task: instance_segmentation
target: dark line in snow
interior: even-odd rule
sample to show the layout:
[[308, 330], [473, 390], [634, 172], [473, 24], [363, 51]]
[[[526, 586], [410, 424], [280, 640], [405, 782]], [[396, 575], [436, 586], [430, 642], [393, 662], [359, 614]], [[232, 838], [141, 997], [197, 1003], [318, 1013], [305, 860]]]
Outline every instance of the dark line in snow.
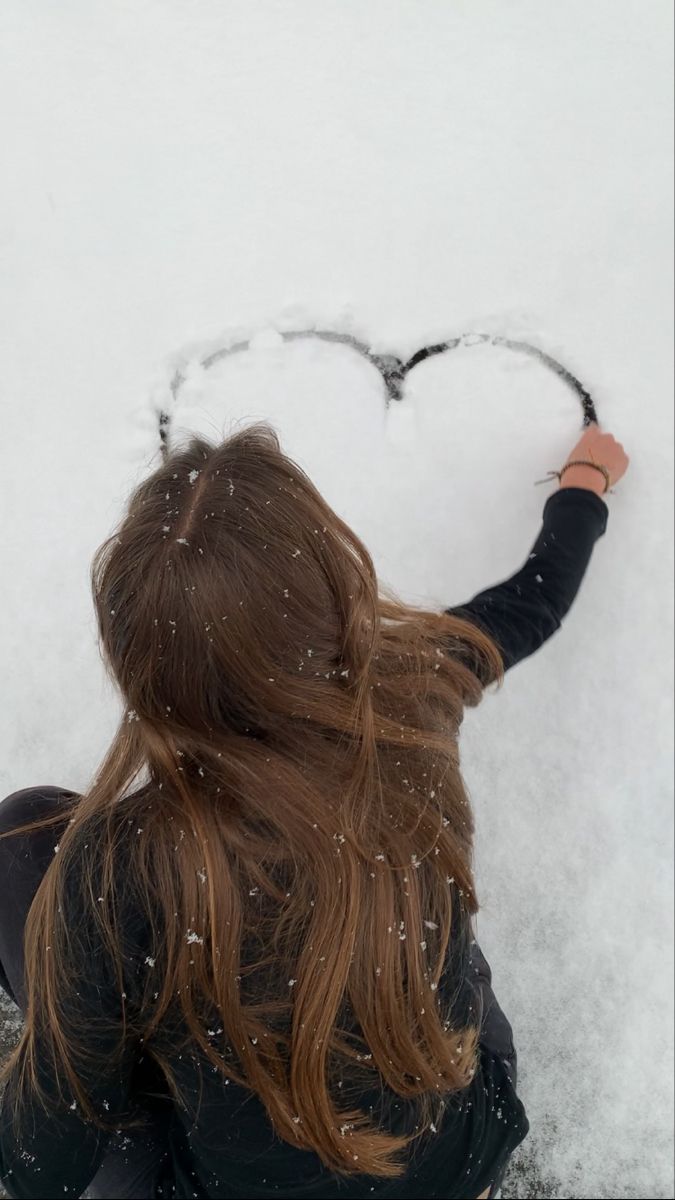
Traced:
[[[454, 349], [460, 346], [467, 348], [480, 344], [490, 344], [535, 358], [562, 379], [577, 395], [581, 403], [583, 415], [582, 428], [597, 422], [595, 404], [590, 393], [576, 376], [555, 358], [529, 342], [483, 333], [468, 333], [422, 348], [405, 361], [397, 356], [376, 353], [365, 343], [351, 334], [325, 330], [277, 331], [282, 340], [288, 342], [307, 338], [311, 338], [349, 346], [370, 362], [380, 373], [386, 388], [385, 404], [388, 408], [392, 401], [402, 401], [405, 380], [410, 371], [425, 359]], [[223, 347], [211, 353], [201, 361], [202, 369], [207, 370], [216, 363], [233, 354], [249, 349], [250, 341], [243, 340], [230, 346]], [[159, 411], [159, 434], [163, 458], [168, 456], [171, 413], [163, 409]], [[169, 385], [174, 404], [185, 378], [178, 368]]]

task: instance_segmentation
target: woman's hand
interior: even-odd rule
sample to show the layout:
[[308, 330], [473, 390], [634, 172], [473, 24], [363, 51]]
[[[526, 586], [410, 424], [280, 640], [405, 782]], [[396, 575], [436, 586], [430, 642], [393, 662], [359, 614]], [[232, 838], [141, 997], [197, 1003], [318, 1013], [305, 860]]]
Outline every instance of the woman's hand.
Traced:
[[[592, 424], [586, 430], [569, 455], [567, 462], [582, 459], [590, 460], [606, 467], [609, 472], [611, 487], [625, 474], [630, 461], [622, 446], [610, 433], [602, 432], [597, 424]], [[605, 490], [605, 483], [602, 473], [591, 466], [573, 466], [563, 472], [560, 482], [560, 487], [579, 487], [594, 491], [601, 496]]]

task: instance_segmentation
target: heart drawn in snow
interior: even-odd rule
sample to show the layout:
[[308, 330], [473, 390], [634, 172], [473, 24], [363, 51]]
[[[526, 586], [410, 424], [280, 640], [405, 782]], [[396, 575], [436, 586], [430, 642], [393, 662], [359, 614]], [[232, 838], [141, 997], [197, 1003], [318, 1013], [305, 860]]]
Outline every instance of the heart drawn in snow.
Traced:
[[152, 406], [156, 452], [165, 459], [197, 434], [219, 443], [232, 428], [258, 417], [277, 428], [284, 452], [307, 472], [328, 503], [373, 548], [379, 576], [417, 602], [457, 604], [491, 580], [505, 576], [525, 553], [545, 496], [531, 485], [564, 461], [582, 427], [598, 420], [590, 392], [570, 370], [533, 343], [482, 332], [438, 340], [410, 355], [397, 355], [327, 321], [324, 327], [226, 332], [220, 339], [188, 347], [172, 360]]
[[[405, 381], [412, 370], [426, 359], [463, 347], [491, 345], [533, 358], [554, 374], [576, 393], [581, 405], [584, 427], [597, 421], [594, 402], [589, 392], [575, 375], [551, 355], [529, 342], [486, 333], [466, 333], [423, 347], [404, 360], [396, 355], [376, 353], [363, 341], [350, 333], [328, 330], [306, 329], [302, 330], [275, 330], [273, 335], [277, 342], [294, 342], [304, 339], [347, 346], [368, 361], [380, 374], [385, 387], [385, 404], [387, 408], [394, 402], [402, 400]], [[252, 339], [235, 339], [200, 357], [199, 369], [207, 371], [230, 356], [252, 348]], [[163, 457], [167, 457], [171, 449], [172, 404], [161, 405], [158, 411], [159, 435]], [[169, 388], [174, 408], [186, 378], [185, 371], [178, 367], [175, 371]]]

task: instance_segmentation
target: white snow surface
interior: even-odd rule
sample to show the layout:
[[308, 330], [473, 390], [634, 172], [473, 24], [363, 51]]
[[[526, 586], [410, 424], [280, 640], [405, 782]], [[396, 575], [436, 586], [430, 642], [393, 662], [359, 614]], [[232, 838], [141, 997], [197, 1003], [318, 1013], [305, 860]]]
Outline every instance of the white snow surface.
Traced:
[[[224, 433], [241, 422], [262, 416], [372, 552], [380, 577], [411, 602], [446, 607], [511, 574], [527, 559], [550, 487], [532, 484], [562, 463], [582, 430], [575, 395], [538, 363], [492, 347], [464, 348], [425, 363], [410, 374], [402, 402], [386, 406], [378, 373], [344, 345], [282, 344], [273, 330], [314, 326], [354, 331], [378, 350], [406, 356], [421, 346], [471, 329], [530, 339], [565, 362], [593, 392], [601, 424], [623, 442], [632, 464], [609, 501], [610, 519], [563, 629], [464, 720], [461, 761], [477, 818], [478, 931], [501, 1003], [514, 1026], [530, 1136], [515, 1157], [534, 1174], [510, 1172], [503, 1195], [670, 1197], [672, 1180], [672, 649], [672, 372], [671, 5], [665, 0], [510, 0], [229, 1], [7, 0], [0, 14], [0, 109], [3, 113], [4, 181], [0, 192], [3, 468], [0, 477], [2, 561], [0, 796], [31, 785], [87, 786], [122, 711], [98, 655], [88, 580], [90, 557], [120, 516], [130, 488], [158, 464], [157, 412], [176, 361], [191, 364], [176, 412], [176, 429]], [[226, 342], [238, 328], [254, 347], [204, 373], [199, 354]]]

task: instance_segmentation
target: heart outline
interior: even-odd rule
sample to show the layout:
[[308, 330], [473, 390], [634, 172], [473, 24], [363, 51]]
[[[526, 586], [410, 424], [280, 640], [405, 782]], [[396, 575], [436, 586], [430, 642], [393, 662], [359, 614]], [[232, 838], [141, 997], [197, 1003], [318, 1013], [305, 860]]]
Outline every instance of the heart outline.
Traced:
[[[276, 334], [285, 342], [308, 338], [349, 346], [370, 362], [378, 371], [385, 385], [385, 404], [388, 409], [392, 401], [403, 401], [403, 389], [407, 376], [414, 367], [428, 358], [463, 346], [468, 348], [480, 344], [490, 344], [534, 357], [556, 374], [575, 392], [580, 401], [583, 414], [582, 428], [598, 422], [594, 401], [589, 391], [572, 372], [551, 355], [529, 342], [486, 333], [466, 333], [423, 347], [406, 360], [392, 354], [377, 354], [364, 342], [352, 334], [330, 330], [305, 329], [301, 330], [275, 330]], [[200, 359], [200, 367], [205, 371], [226, 357], [249, 349], [253, 339], [249, 338], [220, 347]], [[171, 415], [167, 408], [161, 406], [158, 412], [159, 435], [162, 457], [166, 460], [170, 452], [169, 443]], [[180, 368], [176, 368], [169, 387], [174, 405], [186, 377]]]

